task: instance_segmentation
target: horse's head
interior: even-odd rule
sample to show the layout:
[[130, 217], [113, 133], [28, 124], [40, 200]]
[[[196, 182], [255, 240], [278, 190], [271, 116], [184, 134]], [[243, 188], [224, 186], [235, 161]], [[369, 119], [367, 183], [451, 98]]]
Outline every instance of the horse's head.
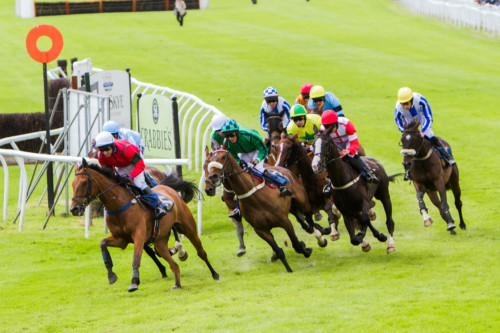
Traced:
[[95, 183], [92, 178], [89, 166], [86, 160], [84, 158], [80, 166], [75, 164], [75, 177], [72, 184], [74, 197], [73, 195], [70, 211], [75, 216], [83, 216], [85, 209], [97, 194], [98, 189]]
[[90, 158], [97, 158], [98, 156], [98, 151], [99, 151], [97, 147], [93, 146], [92, 146], [87, 156]]
[[280, 114], [275, 113], [271, 113], [269, 117], [267, 119], [267, 124], [268, 132], [271, 144], [274, 150], [275, 148], [276, 150], [276, 145], [277, 145], [281, 137], [281, 133], [284, 131], [283, 126], [283, 122], [282, 117], [278, 115]]
[[212, 154], [211, 152], [210, 154], [208, 147], [205, 147], [205, 151], [206, 157], [203, 165], [203, 169], [205, 176], [205, 189], [204, 187], [205, 193], [209, 196], [214, 196], [216, 191], [215, 188], [216, 188], [208, 179], [208, 166], [210, 162], [210, 158]]
[[402, 146], [402, 150], [400, 152], [403, 156], [408, 157], [413, 157], [417, 155], [423, 143], [423, 138], [420, 133], [419, 127], [421, 123], [417, 120], [416, 120], [404, 125], [404, 130], [401, 137], [400, 144]]
[[206, 149], [206, 161], [205, 159], [206, 168], [205, 173], [207, 182], [214, 187], [217, 187], [221, 185], [224, 178], [227, 174], [231, 174], [232, 168], [231, 157], [228, 151], [223, 149], [219, 149], [209, 154]]
[[340, 156], [338, 150], [335, 145], [328, 132], [320, 132], [315, 128], [315, 132], [316, 134], [315, 139], [312, 145], [314, 154], [312, 165], [313, 171], [319, 174], [323, 171], [327, 163], [329, 163], [331, 160]]
[[292, 136], [286, 135], [288, 134], [282, 133], [280, 142], [276, 146], [276, 153], [277, 157], [275, 166], [287, 167], [295, 161], [291, 160], [294, 150], [294, 145], [298, 143], [296, 140], [298, 133]]

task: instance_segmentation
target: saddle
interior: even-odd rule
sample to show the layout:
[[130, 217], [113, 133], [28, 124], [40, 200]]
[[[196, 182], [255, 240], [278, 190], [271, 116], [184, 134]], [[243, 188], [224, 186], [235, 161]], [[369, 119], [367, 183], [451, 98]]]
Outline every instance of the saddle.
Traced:
[[129, 183], [128, 187], [139, 201], [146, 205], [154, 210], [158, 202], [160, 203], [163, 209], [168, 212], [172, 211], [174, 204], [174, 202], [168, 199], [163, 195], [157, 192], [153, 192], [148, 194], [143, 191], [134, 185], [130, 184]]

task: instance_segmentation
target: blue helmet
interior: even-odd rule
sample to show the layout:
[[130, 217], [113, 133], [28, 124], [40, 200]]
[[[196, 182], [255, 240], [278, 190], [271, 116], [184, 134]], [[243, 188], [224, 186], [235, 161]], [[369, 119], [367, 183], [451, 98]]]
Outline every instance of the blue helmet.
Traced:
[[110, 120], [110, 121], [105, 122], [103, 126], [103, 131], [110, 132], [108, 133], [114, 134], [119, 133], [120, 129], [119, 125], [114, 121]]
[[263, 94], [264, 98], [273, 97], [278, 97], [278, 93], [277, 90], [273, 87], [268, 87], [264, 90]]

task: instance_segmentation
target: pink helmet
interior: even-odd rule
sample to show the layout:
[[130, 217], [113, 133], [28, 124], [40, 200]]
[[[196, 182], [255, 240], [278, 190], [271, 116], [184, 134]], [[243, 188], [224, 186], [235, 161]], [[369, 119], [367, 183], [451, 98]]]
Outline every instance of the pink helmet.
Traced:
[[333, 124], [337, 122], [338, 122], [338, 116], [334, 110], [325, 110], [322, 115], [321, 118], [321, 124], [325, 126]]
[[302, 94], [304, 93], [309, 94], [311, 89], [314, 86], [310, 83], [304, 83], [301, 88], [301, 89], [300, 93]]

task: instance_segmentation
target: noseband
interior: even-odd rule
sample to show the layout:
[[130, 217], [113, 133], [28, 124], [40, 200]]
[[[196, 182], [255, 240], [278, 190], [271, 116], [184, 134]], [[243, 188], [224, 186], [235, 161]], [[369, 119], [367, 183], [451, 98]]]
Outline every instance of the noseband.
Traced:
[[[326, 152], [319, 153], [315, 152], [314, 153], [315, 156], [319, 156], [320, 157], [321, 165], [322, 169], [325, 169], [327, 165], [336, 161], [343, 158], [345, 156], [340, 156], [331, 158], [331, 153], [333, 141], [328, 138], [324, 140], [323, 136], [326, 136], [326, 134], [324, 135], [317, 135], [317, 137], [321, 137], [322, 141], [326, 141], [325, 147]], [[322, 153], [324, 158], [322, 160], [321, 157]]]
[[[415, 157], [418, 155], [419, 155], [420, 151], [422, 148], [424, 142], [424, 138], [421, 138], [420, 144], [418, 147], [415, 151], [415, 155], [411, 157], [414, 159], [418, 159], [416, 160], [420, 159]], [[405, 133], [411, 134], [409, 133], [418, 133], [418, 135], [420, 135], [420, 131], [416, 130], [404, 130], [402, 135], [403, 135], [404, 137]], [[402, 146], [402, 138], [400, 142]], [[425, 160], [428, 156], [424, 158]]]

